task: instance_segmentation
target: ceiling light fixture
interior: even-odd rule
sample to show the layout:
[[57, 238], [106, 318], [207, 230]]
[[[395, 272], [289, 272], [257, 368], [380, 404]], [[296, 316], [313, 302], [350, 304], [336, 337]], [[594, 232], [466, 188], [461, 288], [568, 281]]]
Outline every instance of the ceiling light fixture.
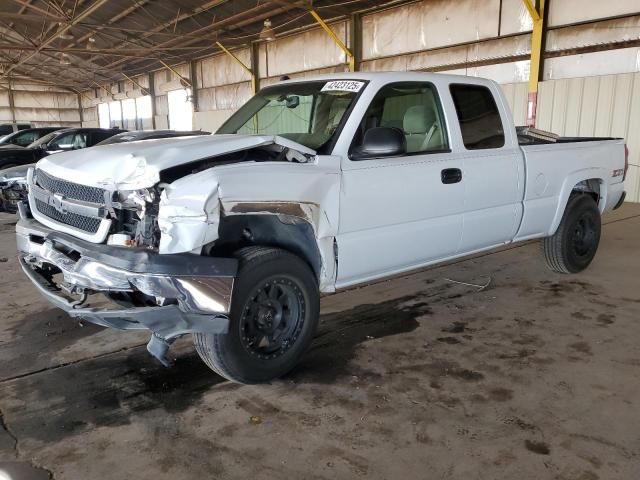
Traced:
[[259, 36], [260, 40], [268, 41], [272, 41], [276, 39], [274, 29], [273, 29], [271, 21], [267, 18], [264, 22], [264, 24]]
[[[62, 33], [58, 34], [58, 38], [65, 40], [72, 40], [75, 38], [71, 31], [68, 29]], [[64, 23], [60, 22], [59, 22], [58, 26], [59, 24], [58, 30], [59, 32], [65, 27]]]

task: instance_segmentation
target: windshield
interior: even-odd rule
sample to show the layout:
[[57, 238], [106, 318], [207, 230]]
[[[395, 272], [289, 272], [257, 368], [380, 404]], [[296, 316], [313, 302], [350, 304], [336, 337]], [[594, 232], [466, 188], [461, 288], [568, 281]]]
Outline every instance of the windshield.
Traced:
[[278, 135], [294, 141], [313, 149], [317, 150], [328, 142], [339, 128], [345, 115], [359, 91], [363, 88], [365, 83], [361, 81], [316, 81], [311, 82], [286, 84], [265, 88], [242, 107], [216, 132], [220, 134]]
[[59, 132], [56, 131], [48, 134], [42, 137], [34, 142], [30, 144], [29, 144], [27, 148], [35, 148], [40, 146], [41, 145], [46, 144], [58, 134]]
[[14, 132], [14, 133], [2, 136], [0, 136], [0, 144], [5, 144], [10, 143], [11, 139], [19, 132]]

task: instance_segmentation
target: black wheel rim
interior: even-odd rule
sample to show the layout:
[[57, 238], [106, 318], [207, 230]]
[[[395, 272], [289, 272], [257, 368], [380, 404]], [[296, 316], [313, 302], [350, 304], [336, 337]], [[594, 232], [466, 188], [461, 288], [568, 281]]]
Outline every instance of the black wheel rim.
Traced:
[[575, 254], [579, 257], [585, 257], [589, 255], [595, 247], [596, 241], [596, 229], [594, 221], [591, 215], [585, 214], [580, 217], [575, 225], [573, 239], [573, 249]]
[[240, 323], [241, 332], [241, 341], [245, 349], [252, 354], [263, 359], [273, 359], [282, 355], [294, 345], [301, 331], [304, 321], [306, 307], [303, 293], [293, 280], [283, 277], [275, 277], [262, 282], [253, 290], [244, 307]]

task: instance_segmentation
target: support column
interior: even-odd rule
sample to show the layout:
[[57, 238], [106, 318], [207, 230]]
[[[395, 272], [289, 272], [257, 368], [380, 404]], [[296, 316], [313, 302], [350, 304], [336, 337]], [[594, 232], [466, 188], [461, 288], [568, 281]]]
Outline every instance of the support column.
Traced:
[[153, 72], [148, 73], [148, 81], [149, 87], [148, 91], [151, 98], [151, 105], [152, 127], [154, 129], [156, 129], [156, 99], [155, 93], [154, 76]]
[[537, 0], [537, 5], [534, 5], [533, 0], [522, 0], [528, 10], [533, 22], [533, 27], [531, 45], [530, 70], [528, 90], [527, 125], [531, 127], [535, 127], [536, 122], [538, 86], [542, 78], [543, 60], [542, 56], [545, 32], [545, 11], [547, 0]]
[[259, 64], [259, 54], [260, 42], [253, 42], [250, 47], [251, 70], [253, 74], [255, 84], [253, 85], [254, 89], [254, 94], [260, 90], [260, 76], [261, 74]]
[[193, 106], [194, 112], [199, 112], [198, 99], [198, 91], [197, 87], [198, 83], [197, 72], [197, 62], [194, 60], [190, 62], [190, 79], [192, 84], [191, 91], [192, 102]]
[[9, 104], [12, 121], [14, 123], [16, 122], [15, 107], [13, 91], [11, 78], [9, 78], [8, 81], [8, 94]]
[[356, 13], [351, 15], [349, 24], [350, 28], [350, 45], [349, 43], [350, 50], [353, 55], [353, 61], [354, 67], [353, 71], [360, 71], [360, 63], [362, 59], [362, 18], [361, 14]]
[[84, 121], [84, 115], [82, 101], [82, 96], [79, 92], [77, 95], [78, 108], [79, 110], [80, 126], [83, 127]]

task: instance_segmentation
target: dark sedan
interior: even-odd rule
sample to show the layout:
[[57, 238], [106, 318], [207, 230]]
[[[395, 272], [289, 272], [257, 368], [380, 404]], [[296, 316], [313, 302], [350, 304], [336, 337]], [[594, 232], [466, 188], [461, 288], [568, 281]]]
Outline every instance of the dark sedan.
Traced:
[[26, 147], [48, 134], [63, 129], [63, 127], [40, 127], [38, 128], [30, 128], [17, 131], [4, 136], [0, 138], [0, 148], [5, 149], [17, 146], [22, 147]]
[[69, 129], [59, 130], [48, 134], [26, 147], [21, 147], [16, 145], [12, 148], [0, 148], [0, 169], [33, 163], [48, 155], [64, 151], [68, 151], [90, 147], [117, 134], [124, 132], [123, 130], [117, 129], [83, 128], [71, 128]]

